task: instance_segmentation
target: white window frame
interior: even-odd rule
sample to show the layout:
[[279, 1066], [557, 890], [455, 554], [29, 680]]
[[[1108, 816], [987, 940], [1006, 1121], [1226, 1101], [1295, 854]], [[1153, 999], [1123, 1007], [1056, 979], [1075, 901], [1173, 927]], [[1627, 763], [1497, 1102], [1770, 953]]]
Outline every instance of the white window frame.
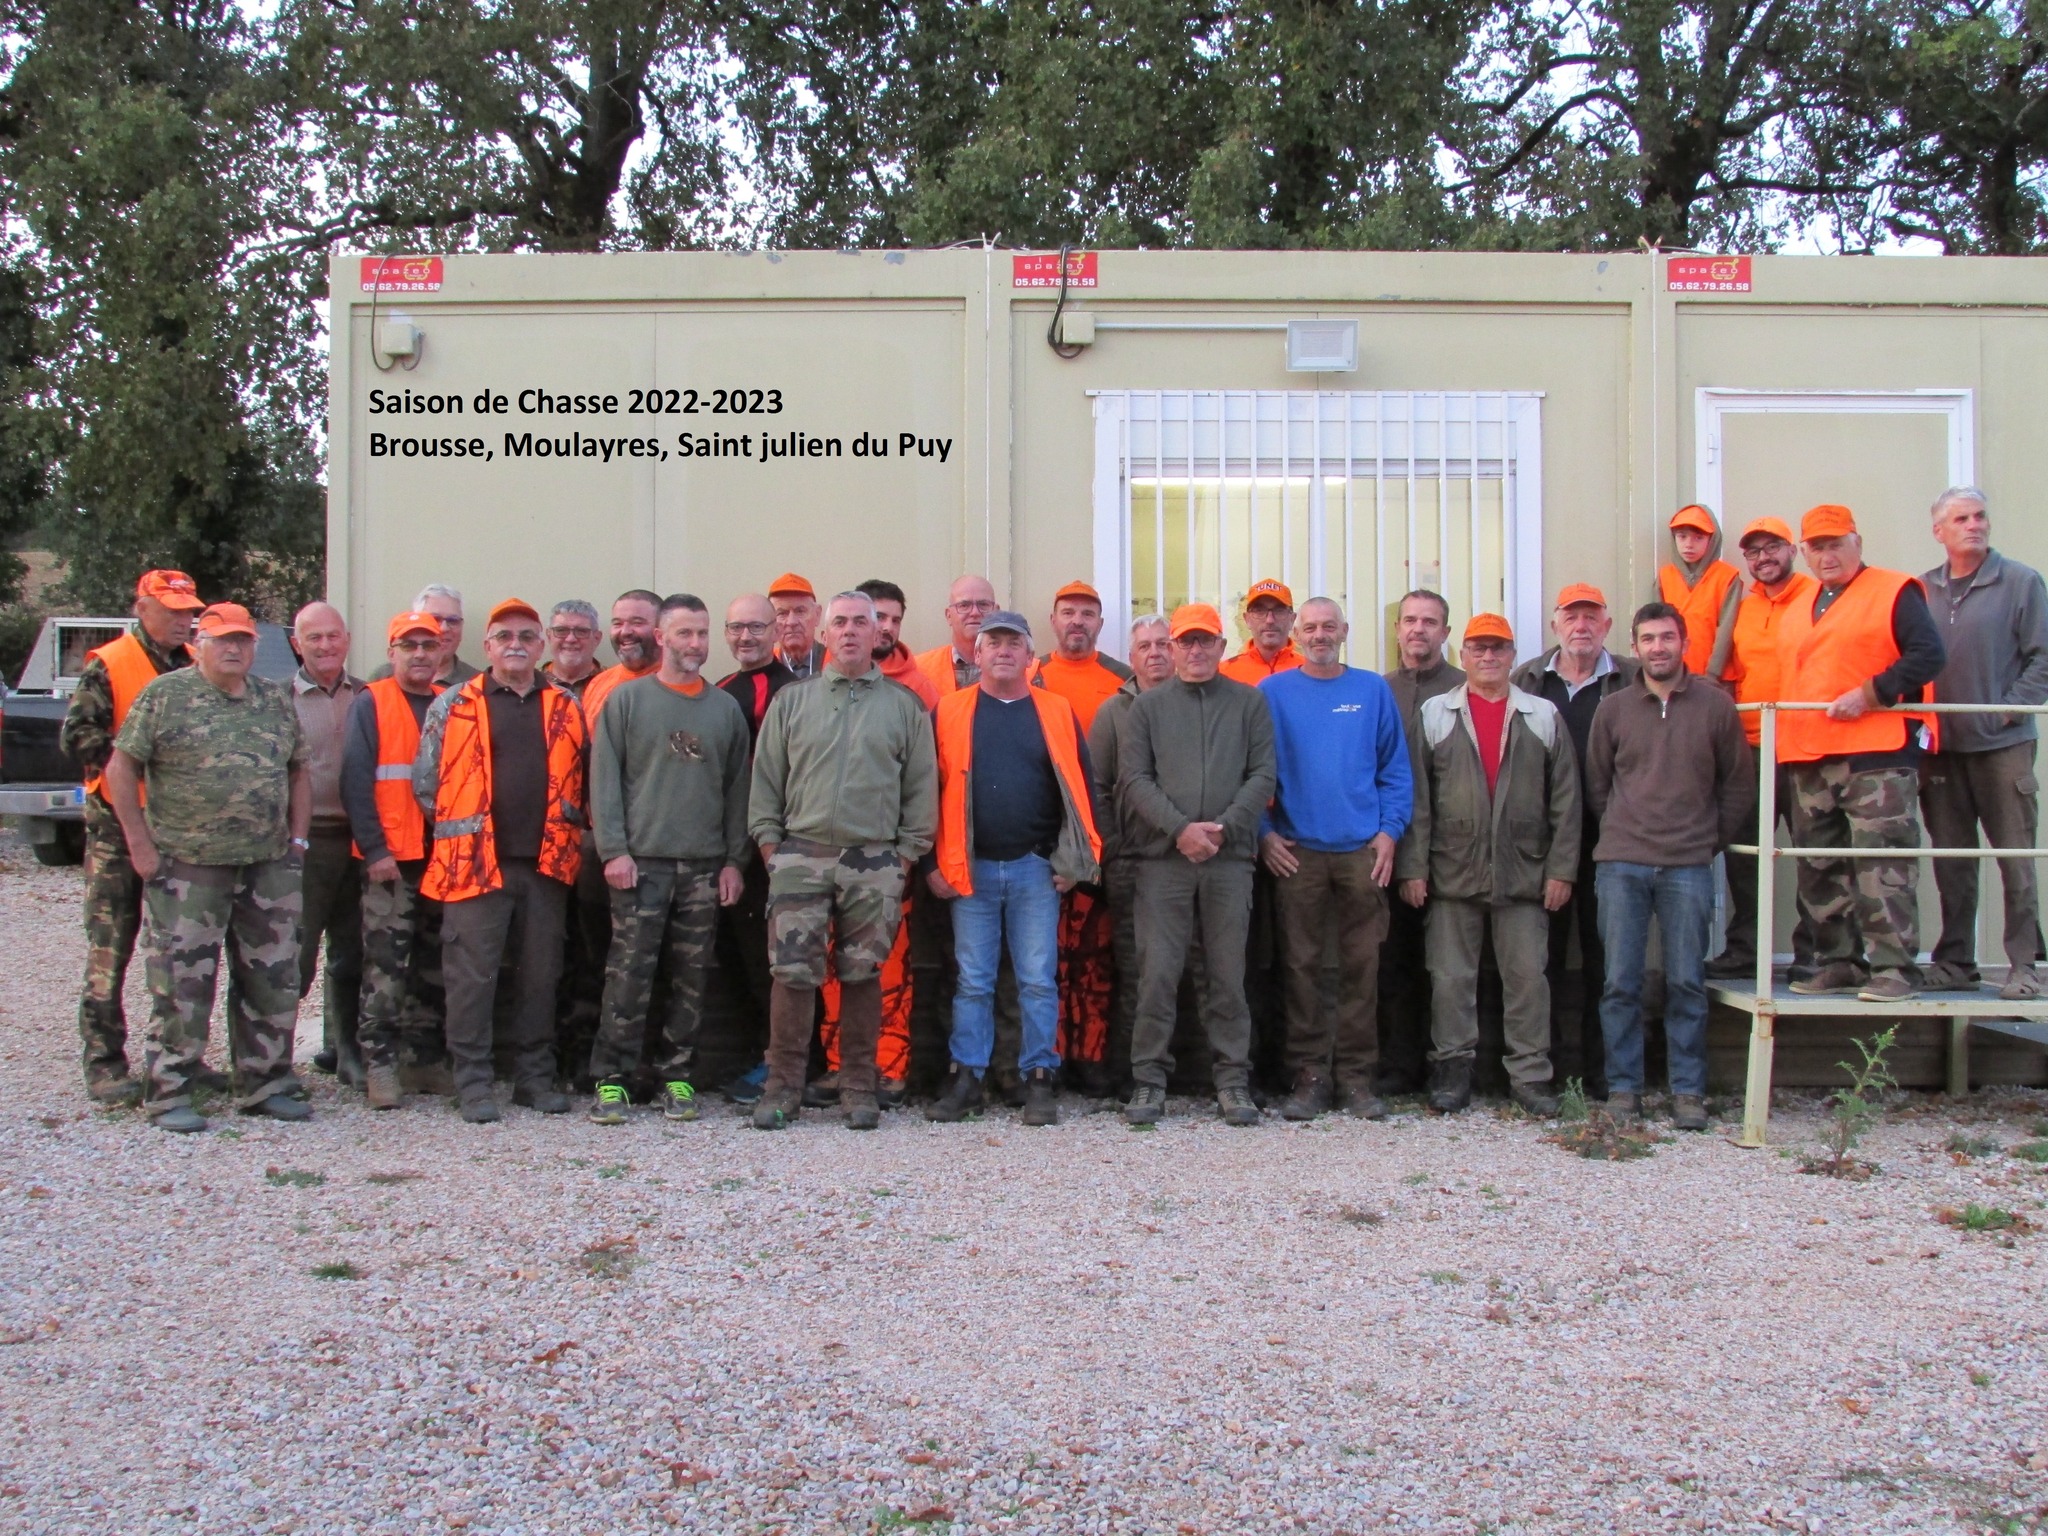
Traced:
[[1695, 499], [1710, 508], [1719, 519], [1723, 517], [1724, 422], [1727, 416], [1745, 414], [1832, 415], [1931, 415], [1945, 419], [1949, 485], [1974, 484], [1974, 391], [1969, 388], [1931, 388], [1906, 391], [1840, 391], [1764, 390], [1703, 386], [1695, 392]]
[[[1104, 597], [1103, 650], [1125, 657], [1131, 618], [1129, 429], [1134, 401], [1150, 404], [1167, 397], [1248, 398], [1257, 401], [1314, 402], [1318, 422], [1323, 402], [1374, 400], [1374, 425], [1414, 422], [1444, 430], [1476, 419], [1505, 428], [1512, 472], [1504, 474], [1506, 608], [1517, 634], [1535, 640], [1544, 635], [1541, 391], [1385, 391], [1121, 390], [1091, 392], [1095, 421], [1095, 453], [1092, 492], [1095, 584]], [[1354, 584], [1373, 594], [1374, 604], [1368, 619], [1359, 589], [1352, 592], [1354, 643], [1370, 633], [1376, 648], [1384, 605], [1407, 587], [1391, 583], [1384, 561], [1376, 558], [1370, 580]], [[1322, 518], [1310, 519], [1310, 569], [1295, 592], [1304, 597], [1324, 586]], [[1321, 462], [1344, 465], [1347, 477], [1374, 464], [1374, 459], [1332, 456]], [[1323, 494], [1317, 482], [1311, 498]]]

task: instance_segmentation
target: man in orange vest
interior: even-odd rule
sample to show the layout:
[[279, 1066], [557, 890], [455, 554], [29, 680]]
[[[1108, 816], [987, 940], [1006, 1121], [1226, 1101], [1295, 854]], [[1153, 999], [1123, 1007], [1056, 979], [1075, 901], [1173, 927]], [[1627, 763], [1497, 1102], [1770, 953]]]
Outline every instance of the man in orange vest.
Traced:
[[1302, 657], [1291, 640], [1296, 617], [1290, 588], [1280, 581], [1266, 578], [1254, 583], [1247, 591], [1242, 615], [1251, 638], [1242, 650], [1221, 663], [1220, 674], [1254, 687], [1270, 675], [1301, 666]]
[[766, 592], [775, 613], [776, 654], [800, 681], [815, 676], [825, 663], [825, 646], [816, 638], [821, 609], [812, 583], [800, 574], [787, 572], [775, 578]]
[[[1089, 881], [1065, 893], [1061, 903], [1059, 976], [1061, 1055], [1076, 1077], [1078, 1086], [1091, 1097], [1104, 1097], [1116, 1090], [1115, 1070], [1107, 1059], [1115, 983], [1113, 968], [1116, 923], [1100, 881]], [[1054, 646], [1038, 658], [1032, 677], [1033, 685], [1064, 697], [1080, 719], [1084, 734], [1091, 733], [1098, 712], [1133, 676], [1132, 669], [1097, 649], [1103, 622], [1101, 596], [1091, 584], [1076, 579], [1055, 592], [1051, 620]]]
[[978, 685], [942, 699], [935, 721], [940, 799], [935, 868], [927, 878], [934, 894], [951, 902], [958, 975], [950, 1041], [952, 1065], [946, 1089], [926, 1113], [934, 1121], [960, 1121], [980, 1107], [995, 1035], [994, 996], [1000, 960], [1006, 947], [1018, 982], [1022, 1026], [1019, 1066], [1025, 1081], [1024, 1125], [1057, 1123], [1060, 904], [1063, 893], [1099, 878], [1100, 842], [1094, 819], [1085, 733], [1072, 706], [1059, 696], [1031, 686], [1031, 633], [1023, 616], [999, 609], [982, 620], [976, 640]]
[[500, 601], [486, 621], [487, 672], [440, 696], [426, 715], [412, 780], [415, 797], [432, 822], [432, 839], [420, 894], [443, 904], [443, 962], [447, 993], [446, 1031], [460, 1111], [473, 1124], [502, 1118], [493, 1093], [493, 1002], [509, 938], [518, 956], [518, 994], [512, 1014], [514, 1102], [547, 1113], [566, 1113], [571, 1103], [555, 1086], [555, 1000], [562, 962], [565, 908], [579, 868], [588, 819], [585, 780], [587, 733], [583, 711], [572, 696], [539, 676], [543, 632], [537, 609], [517, 598]]
[[85, 1083], [93, 1099], [112, 1105], [139, 1101], [143, 1087], [131, 1074], [126, 1051], [127, 1028], [122, 1000], [126, 971], [134, 951], [142, 913], [142, 883], [133, 870], [124, 836], [105, 791], [104, 770], [116, 737], [137, 694], [158, 675], [191, 664], [188, 647], [195, 615], [204, 607], [188, 574], [171, 570], [151, 570], [139, 578], [133, 607], [137, 628], [89, 654], [60, 731], [60, 746], [85, 772], [85, 917], [88, 951], [79, 1017]]
[[981, 576], [963, 575], [951, 583], [945, 613], [951, 634], [948, 643], [918, 654], [917, 662], [940, 697], [975, 685], [979, 675], [975, 655], [975, 637], [985, 617], [999, 607], [992, 584]]
[[405, 1072], [420, 1086], [452, 1091], [439, 1024], [443, 1005], [440, 947], [441, 905], [420, 895], [428, 844], [428, 823], [413, 792], [413, 772], [426, 713], [442, 689], [434, 681], [441, 654], [441, 625], [433, 614], [415, 610], [397, 615], [387, 627], [387, 653], [392, 675], [366, 685], [352, 704], [342, 762], [341, 795], [364, 869], [362, 986], [358, 1038], [371, 1109], [399, 1108]]
[[[612, 936], [610, 895], [587, 831], [579, 871], [570, 901], [557, 1012], [559, 1056], [581, 1083], [599, 1021], [606, 963]], [[609, 637], [619, 664], [598, 673], [570, 692], [581, 699], [587, 728], [594, 734], [607, 698], [619, 686], [654, 673], [659, 668], [661, 652], [657, 630], [662, 598], [648, 589], [632, 589], [619, 595], [610, 609]]]
[[[1811, 508], [1801, 522], [1802, 553], [1819, 586], [1812, 602], [1793, 604], [1779, 631], [1779, 657], [1786, 701], [1826, 704], [1826, 711], [1786, 711], [1778, 723], [1778, 761], [1789, 766], [1792, 834], [1800, 846], [1913, 849], [1919, 845], [1918, 768], [1924, 738], [1936, 735], [1935, 718], [1893, 714], [1882, 707], [1926, 700], [1946, 660], [1946, 649], [1919, 578], [1863, 564], [1861, 541], [1850, 509], [1832, 504]], [[1801, 994], [1852, 992], [1864, 1001], [1887, 1002], [1911, 999], [1918, 983], [1916, 859], [1800, 860], [1797, 901], [1815, 936], [1817, 973], [1790, 986]]]
[[1693, 675], [1715, 680], [1724, 679], [1729, 664], [1737, 609], [1742, 599], [1740, 573], [1720, 557], [1721, 534], [1712, 514], [1703, 506], [1692, 504], [1680, 509], [1669, 522], [1677, 562], [1661, 566], [1658, 573], [1658, 600], [1678, 609], [1684, 619], [1687, 637], [1686, 666]]
[[[1794, 568], [1796, 549], [1791, 528], [1775, 516], [1753, 520], [1743, 531], [1738, 545], [1754, 583], [1738, 605], [1726, 678], [1738, 703], [1781, 702], [1784, 696], [1778, 652], [1778, 635], [1787, 614], [1803, 603], [1809, 610], [1819, 587], [1812, 577]], [[1757, 937], [1757, 856], [1725, 852], [1729, 891], [1725, 948], [1706, 965], [1706, 976], [1719, 979], [1754, 978]], [[1794, 981], [1811, 973], [1813, 939], [1802, 917], [1793, 931]], [[1739, 716], [1751, 747], [1759, 791], [1764, 765], [1753, 756], [1761, 737], [1761, 715], [1750, 711]], [[1789, 816], [1790, 799], [1784, 773], [1771, 765], [1779, 780], [1776, 801], [1780, 816]], [[1754, 822], [1748, 842], [1760, 835], [1761, 822]]]

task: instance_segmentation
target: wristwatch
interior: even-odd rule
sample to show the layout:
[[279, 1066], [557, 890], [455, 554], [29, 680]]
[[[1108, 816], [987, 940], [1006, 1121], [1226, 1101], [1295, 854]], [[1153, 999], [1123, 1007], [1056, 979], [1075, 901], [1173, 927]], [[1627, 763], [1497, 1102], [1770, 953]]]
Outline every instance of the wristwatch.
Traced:
[[303, 838], [293, 837], [288, 840], [288, 846], [296, 849], [303, 853], [310, 851], [310, 840]]

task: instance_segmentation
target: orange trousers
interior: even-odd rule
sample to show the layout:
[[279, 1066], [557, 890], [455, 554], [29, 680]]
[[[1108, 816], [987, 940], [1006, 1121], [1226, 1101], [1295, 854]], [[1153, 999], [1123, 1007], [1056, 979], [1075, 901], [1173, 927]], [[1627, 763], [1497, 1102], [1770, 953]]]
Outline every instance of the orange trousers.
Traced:
[[[881, 969], [882, 1013], [877, 1057], [878, 1077], [899, 1082], [908, 1076], [910, 1064], [910, 1026], [913, 998], [913, 982], [908, 958], [910, 902], [906, 899], [894, 943]], [[840, 989], [828, 955], [828, 974], [820, 990], [823, 1012], [820, 1031], [828, 1072], [840, 1071]]]
[[1060, 1051], [1063, 1060], [1099, 1063], [1106, 1059], [1114, 979], [1114, 919], [1103, 891], [1077, 888], [1063, 896], [1058, 947], [1058, 980], [1060, 1000]]

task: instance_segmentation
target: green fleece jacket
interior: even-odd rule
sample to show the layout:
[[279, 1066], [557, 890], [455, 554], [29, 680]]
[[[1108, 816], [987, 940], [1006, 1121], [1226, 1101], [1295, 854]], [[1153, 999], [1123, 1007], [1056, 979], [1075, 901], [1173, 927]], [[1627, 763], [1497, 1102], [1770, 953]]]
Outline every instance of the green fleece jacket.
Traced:
[[721, 859], [730, 866], [743, 867], [748, 853], [747, 833], [749, 746], [746, 716], [732, 696], [706, 683], [695, 697], [687, 696], [650, 674], [618, 686], [605, 702], [592, 733], [590, 792], [594, 838], [599, 856], [604, 862], [628, 853], [637, 859]]
[[916, 861], [931, 847], [937, 826], [938, 804], [935, 746], [931, 721], [913, 692], [889, 681], [877, 667], [854, 679], [828, 667], [812, 678], [780, 690], [769, 706], [756, 745], [748, 828], [757, 844], [779, 844], [793, 838], [842, 848], [890, 843], [905, 860]]
[[1120, 721], [1118, 786], [1124, 854], [1136, 857], [1180, 857], [1175, 840], [1192, 821], [1218, 822], [1226, 829], [1221, 858], [1254, 858], [1260, 817], [1273, 797], [1277, 776], [1275, 739], [1268, 705], [1260, 690], [1221, 676], [1194, 685], [1176, 678], [1136, 696]]

